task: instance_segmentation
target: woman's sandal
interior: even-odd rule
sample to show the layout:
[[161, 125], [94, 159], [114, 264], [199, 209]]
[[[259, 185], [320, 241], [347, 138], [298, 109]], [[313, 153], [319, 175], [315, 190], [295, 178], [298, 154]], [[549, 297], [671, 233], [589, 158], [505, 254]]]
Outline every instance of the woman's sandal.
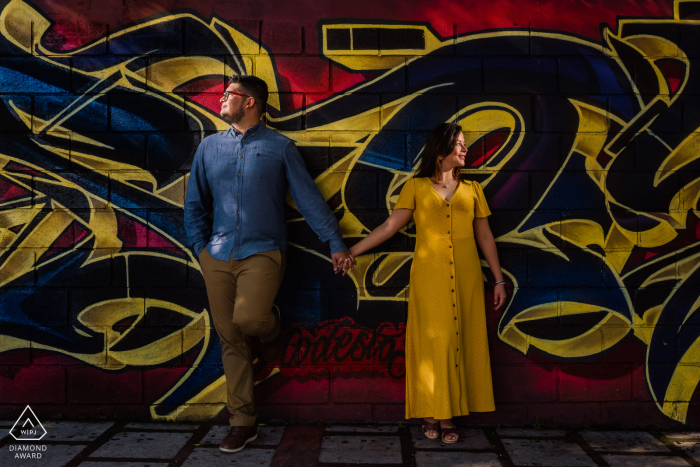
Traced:
[[[441, 431], [441, 439], [443, 443], [451, 444], [456, 443], [459, 439], [459, 433], [457, 428], [442, 428]], [[458, 438], [452, 439], [447, 439], [446, 436], [451, 434], [456, 434]]]
[[[439, 422], [434, 423], [428, 422], [424, 420], [422, 423], [422, 430], [424, 434], [428, 439], [435, 440], [440, 438], [440, 434], [441, 430]], [[434, 436], [428, 436], [428, 431], [434, 431], [438, 434]]]

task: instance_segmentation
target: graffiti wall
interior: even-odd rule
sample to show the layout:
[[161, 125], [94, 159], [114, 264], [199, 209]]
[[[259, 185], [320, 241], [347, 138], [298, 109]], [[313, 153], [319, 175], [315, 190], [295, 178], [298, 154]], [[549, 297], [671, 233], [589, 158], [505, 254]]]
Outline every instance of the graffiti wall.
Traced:
[[[250, 73], [265, 79], [271, 88], [266, 124], [296, 141], [309, 170], [340, 223], [348, 245], [358, 241], [387, 217], [418, 161], [430, 130], [442, 121], [461, 123], [469, 151], [464, 176], [481, 184], [494, 214], [490, 218], [508, 285], [509, 300], [504, 310], [487, 312], [497, 412], [469, 416], [472, 423], [654, 424], [677, 426], [700, 424], [697, 388], [700, 377], [700, 139], [700, 2], [693, 0], [513, 2], [358, 2], [343, 6], [313, 0], [291, 4], [200, 1], [106, 2], [0, 0], [0, 414], [13, 415], [28, 403], [44, 418], [115, 416], [174, 421], [225, 418], [225, 388], [218, 338], [213, 329], [201, 272], [183, 231], [183, 204], [190, 162], [201, 139], [229, 127], [217, 114], [227, 76]], [[264, 417], [300, 421], [391, 421], [403, 419], [406, 300], [415, 233], [412, 223], [379, 249], [358, 258], [358, 268], [346, 277], [331, 274], [327, 246], [321, 243], [287, 197], [288, 271], [277, 301], [282, 314], [286, 349], [280, 361], [270, 366], [256, 358], [256, 391]], [[484, 261], [484, 280], [492, 282]]]

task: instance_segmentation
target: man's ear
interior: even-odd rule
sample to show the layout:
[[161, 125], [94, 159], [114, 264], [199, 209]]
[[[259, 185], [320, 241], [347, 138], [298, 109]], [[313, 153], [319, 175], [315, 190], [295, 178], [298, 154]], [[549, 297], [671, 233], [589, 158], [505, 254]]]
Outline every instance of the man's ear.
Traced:
[[255, 98], [251, 96], [247, 105], [246, 104], [246, 108], [250, 108], [255, 107], [256, 103], [256, 102]]

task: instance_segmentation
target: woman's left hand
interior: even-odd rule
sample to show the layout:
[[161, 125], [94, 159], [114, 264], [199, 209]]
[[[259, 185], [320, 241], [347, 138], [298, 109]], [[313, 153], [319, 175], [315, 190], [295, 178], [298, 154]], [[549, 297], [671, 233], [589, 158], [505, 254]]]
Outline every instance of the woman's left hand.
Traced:
[[494, 287], [494, 310], [498, 310], [505, 304], [507, 296], [504, 284], [499, 284]]

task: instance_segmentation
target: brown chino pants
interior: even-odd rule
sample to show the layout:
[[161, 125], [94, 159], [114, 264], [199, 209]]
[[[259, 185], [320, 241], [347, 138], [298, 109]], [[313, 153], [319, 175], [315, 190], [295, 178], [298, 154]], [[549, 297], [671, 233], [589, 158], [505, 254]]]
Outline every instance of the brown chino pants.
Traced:
[[275, 338], [281, 330], [273, 304], [283, 277], [286, 264], [285, 255], [276, 250], [255, 254], [241, 260], [222, 261], [214, 259], [205, 248], [200, 254], [199, 258], [215, 328], [220, 338], [223, 364], [227, 388], [227, 407], [232, 416], [230, 420], [230, 426], [251, 426], [256, 424], [257, 412], [253, 391], [254, 384], [250, 349], [247, 342], [248, 337], [259, 337], [265, 343]]

